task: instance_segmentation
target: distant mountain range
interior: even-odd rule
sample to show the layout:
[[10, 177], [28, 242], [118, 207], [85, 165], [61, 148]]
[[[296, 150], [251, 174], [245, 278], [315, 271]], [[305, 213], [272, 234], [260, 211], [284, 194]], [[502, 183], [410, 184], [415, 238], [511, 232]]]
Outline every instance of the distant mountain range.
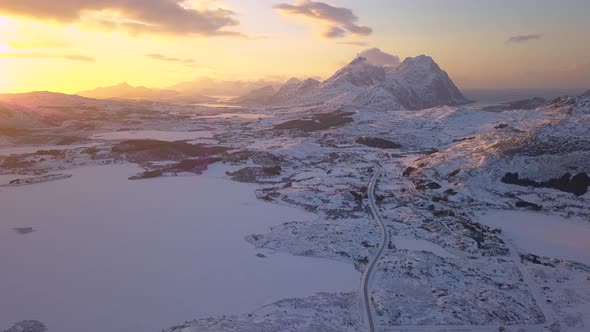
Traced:
[[375, 65], [363, 57], [358, 57], [323, 82], [311, 78], [303, 80], [292, 78], [283, 83], [268, 80], [244, 81], [217, 80], [206, 78], [180, 83], [165, 89], [154, 89], [141, 86], [137, 88], [126, 83], [79, 92], [80, 96], [98, 99], [123, 99], [189, 103], [201, 103], [214, 102], [220, 97], [241, 96], [230, 100], [234, 103], [256, 106], [309, 105], [326, 103], [364, 107], [375, 107], [394, 110], [398, 109], [417, 110], [442, 105], [456, 106], [471, 103], [455, 85], [449, 76], [428, 56], [422, 55], [415, 57], [408, 57], [397, 67]]
[[270, 86], [279, 86], [282, 84], [277, 81], [264, 80], [248, 81], [217, 80], [209, 78], [203, 78], [192, 81], [184, 82], [173, 85], [168, 88], [184, 95], [197, 94], [218, 97], [233, 97], [245, 95], [255, 90]]
[[169, 99], [180, 96], [178, 91], [163, 89], [154, 89], [141, 86], [137, 88], [126, 83], [122, 83], [117, 85], [108, 87], [101, 87], [91, 90], [79, 92], [78, 95], [89, 98], [100, 99], [110, 99], [114, 98], [127, 99]]
[[238, 102], [257, 103], [261, 105], [276, 105], [280, 104], [297, 105], [304, 105], [325, 103], [371, 107], [379, 107], [389, 109], [403, 109], [414, 110], [428, 108], [441, 105], [455, 106], [470, 103], [447, 75], [430, 57], [422, 55], [414, 58], [407, 58], [397, 67], [384, 67], [372, 65], [365, 57], [359, 57], [338, 71], [331, 77], [323, 82], [311, 79], [301, 81], [292, 79], [287, 82], [275, 93], [268, 87], [254, 91], [234, 100]]

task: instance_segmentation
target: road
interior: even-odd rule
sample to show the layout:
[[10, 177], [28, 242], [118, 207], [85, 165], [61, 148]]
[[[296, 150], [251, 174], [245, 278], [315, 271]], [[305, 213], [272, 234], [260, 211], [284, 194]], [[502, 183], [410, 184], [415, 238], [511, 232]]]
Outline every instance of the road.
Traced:
[[368, 186], [368, 191], [369, 203], [374, 219], [377, 220], [382, 230], [382, 238], [375, 256], [370, 261], [362, 276], [361, 280], [364, 312], [365, 321], [370, 332], [376, 332], [374, 315], [369, 292], [369, 286], [371, 275], [377, 263], [382, 256], [386, 246], [390, 243], [390, 238], [389, 233], [383, 220], [380, 215], [376, 204], [375, 195], [375, 188], [382, 171], [380, 166], [375, 164], [373, 175]]
[[[375, 315], [370, 296], [370, 282], [371, 276], [378, 262], [382, 257], [386, 247], [390, 242], [390, 236], [385, 224], [380, 214], [376, 203], [375, 192], [376, 185], [382, 172], [382, 167], [374, 163], [374, 172], [368, 186], [368, 198], [371, 211], [374, 218], [379, 224], [382, 230], [382, 238], [376, 253], [370, 261], [361, 278], [363, 317], [369, 332], [376, 332]], [[455, 332], [460, 331], [478, 332], [489, 331], [496, 331], [501, 327], [498, 325], [491, 325], [471, 326], [467, 325], [449, 326], [425, 325], [408, 325], [404, 326], [390, 327], [385, 331], [398, 331], [411, 332], [416, 331], [446, 332], [451, 331]], [[519, 264], [519, 258], [515, 256], [514, 263], [518, 266], [525, 281], [531, 290], [532, 294], [542, 310], [545, 317], [545, 323], [536, 324], [509, 325], [510, 329], [521, 329], [524, 331], [543, 331], [546, 327], [546, 322], [549, 317], [541, 297], [533, 286], [527, 273]], [[512, 253], [517, 253], [516, 248], [510, 248]]]

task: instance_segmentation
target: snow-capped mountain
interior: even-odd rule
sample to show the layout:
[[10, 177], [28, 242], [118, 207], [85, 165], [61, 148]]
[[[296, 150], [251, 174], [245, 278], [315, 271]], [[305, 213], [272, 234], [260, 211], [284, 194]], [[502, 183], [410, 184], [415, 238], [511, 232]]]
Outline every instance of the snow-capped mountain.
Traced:
[[297, 95], [304, 94], [314, 89], [320, 85], [320, 82], [314, 79], [307, 79], [303, 81], [293, 78], [285, 83], [279, 90], [279, 91], [267, 101], [274, 104], [285, 102], [291, 99], [296, 97]]
[[422, 55], [414, 58], [407, 58], [401, 63], [399, 67], [388, 72], [386, 81], [383, 87], [391, 94], [396, 97], [399, 103], [406, 109], [422, 109], [442, 105], [454, 106], [465, 104], [470, 102], [458, 89], [445, 71], [444, 71], [435, 63], [431, 57]]
[[275, 95], [260, 103], [274, 105], [282, 104], [291, 105], [305, 105], [323, 103], [381, 108], [393, 110], [405, 109], [416, 110], [442, 105], [454, 106], [469, 103], [450, 78], [430, 57], [422, 55], [414, 58], [407, 58], [396, 68], [378, 66], [371, 64], [365, 57], [359, 57], [338, 71], [330, 78], [321, 83], [315, 80], [307, 80], [303, 82], [288, 84], [291, 80], [280, 89]]

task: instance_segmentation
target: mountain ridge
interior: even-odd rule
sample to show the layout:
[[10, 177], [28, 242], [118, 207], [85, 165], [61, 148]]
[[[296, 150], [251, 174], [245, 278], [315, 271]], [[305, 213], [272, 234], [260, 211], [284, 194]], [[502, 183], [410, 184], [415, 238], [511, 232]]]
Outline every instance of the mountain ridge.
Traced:
[[294, 105], [299, 105], [323, 103], [385, 108], [395, 110], [416, 110], [445, 105], [450, 106], [457, 106], [467, 104], [473, 101], [466, 98], [456, 86], [449, 76], [431, 57], [424, 55], [414, 57], [408, 57], [397, 67], [391, 67], [372, 65], [365, 57], [359, 56], [336, 72], [323, 82], [314, 81], [318, 84], [308, 84], [307, 89], [299, 90], [297, 85], [284, 85], [275, 96], [259, 101], [261, 105], [275, 105], [279, 104]]

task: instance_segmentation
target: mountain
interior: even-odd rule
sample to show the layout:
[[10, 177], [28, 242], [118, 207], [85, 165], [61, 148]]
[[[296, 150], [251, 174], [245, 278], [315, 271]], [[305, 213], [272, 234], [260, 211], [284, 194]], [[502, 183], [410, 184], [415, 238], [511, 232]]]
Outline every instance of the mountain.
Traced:
[[303, 81], [296, 79], [292, 78], [285, 83], [279, 90], [275, 95], [269, 98], [269, 102], [274, 104], [283, 102], [295, 97], [300, 94], [304, 94], [316, 88], [320, 83], [319, 81], [312, 79], [307, 79]]
[[349, 64], [338, 71], [334, 75], [324, 82], [324, 88], [347, 86], [362, 87], [369, 87], [377, 85], [385, 80], [386, 76], [386, 72], [384, 67], [377, 66], [370, 64], [366, 58], [362, 57], [358, 57]]
[[451, 80], [447, 73], [438, 66], [431, 57], [422, 55], [414, 58], [407, 58], [396, 68], [387, 72], [385, 83], [381, 86], [393, 96], [395, 96], [399, 103], [405, 108], [411, 110], [423, 109], [441, 105], [456, 106], [466, 104], [470, 102], [460, 91]]
[[422, 55], [417, 57], [405, 59], [397, 68], [373, 65], [364, 57], [357, 58], [323, 82], [312, 80], [298, 82], [290, 80], [273, 96], [265, 100], [265, 104], [306, 105], [325, 103], [343, 105], [353, 105], [373, 108], [418, 110], [443, 105], [455, 106], [469, 103], [447, 74], [430, 57]]
[[303, 94], [308, 92], [320, 85], [320, 82], [314, 79], [307, 79], [303, 81], [296, 78], [291, 78], [283, 83], [277, 91], [271, 86], [266, 86], [262, 88], [256, 89], [240, 97], [234, 99], [233, 101], [237, 103], [246, 103], [260, 105], [278, 104], [289, 100], [300, 94]]
[[134, 87], [126, 83], [122, 83], [114, 86], [97, 88], [92, 90], [79, 92], [78, 95], [85, 97], [99, 99], [111, 99], [115, 98], [120, 99], [132, 99], [155, 100], [171, 99], [180, 96], [179, 92], [173, 90], [153, 89], [141, 86], [137, 87]]
[[31, 93], [8, 94], [0, 94], [0, 135], [15, 133], [19, 130], [29, 128], [36, 128], [57, 125], [63, 121], [71, 118], [77, 114], [87, 109], [92, 109], [96, 100], [89, 99], [75, 95], [47, 92], [29, 92]]
[[243, 96], [257, 89], [260, 89], [269, 86], [280, 86], [279, 82], [266, 80], [246, 81], [216, 80], [208, 78], [203, 78], [192, 81], [182, 82], [168, 88], [186, 95], [189, 94], [196, 94], [210, 96], [217, 96], [230, 97]]
[[301, 80], [297, 78], [293, 77], [291, 78], [284, 83], [283, 86], [299, 84], [301, 83]]
[[275, 95], [276, 91], [272, 85], [268, 85], [261, 88], [256, 89], [250, 92], [243, 96], [233, 99], [233, 102], [245, 104], [254, 103], [256, 104], [261, 103], [267, 103], [271, 97]]

